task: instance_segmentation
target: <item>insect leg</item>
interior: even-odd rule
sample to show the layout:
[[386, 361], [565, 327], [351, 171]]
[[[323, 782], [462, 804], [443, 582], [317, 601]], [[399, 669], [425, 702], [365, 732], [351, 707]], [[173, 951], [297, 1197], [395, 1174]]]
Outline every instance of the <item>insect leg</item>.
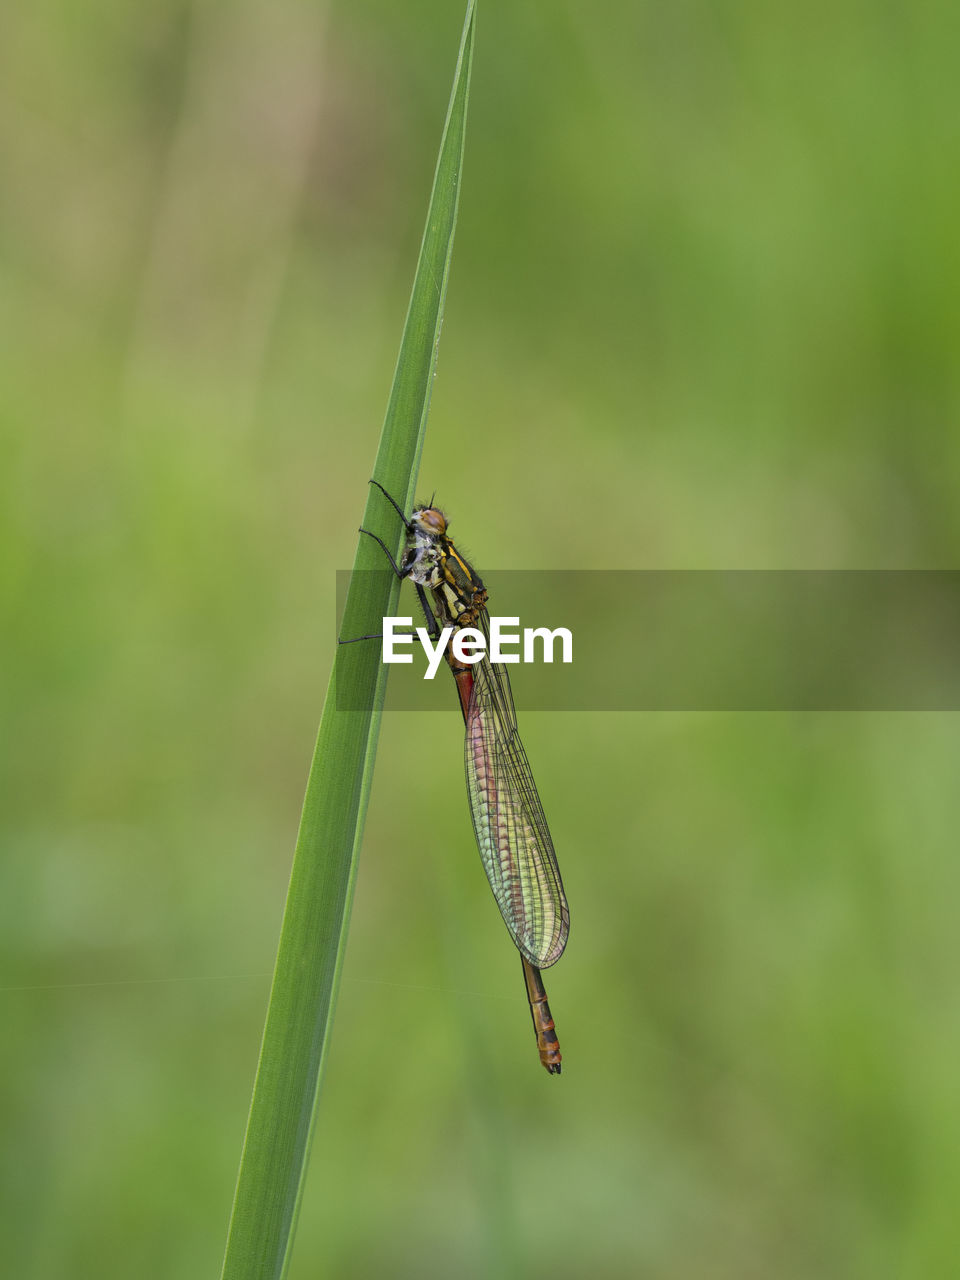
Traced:
[[379, 536], [372, 532], [361, 527], [359, 532], [371, 537], [378, 543], [386, 555], [396, 576], [402, 580], [405, 576], [397, 564], [390, 550]]
[[430, 606], [424, 587], [419, 583], [414, 583], [425, 618], [427, 630], [431, 640], [435, 643], [439, 639], [441, 632], [440, 624]]
[[[350, 644], [365, 640], [374, 639], [383, 640], [383, 633], [372, 633], [347, 639], [338, 638], [338, 644]], [[408, 636], [412, 638], [416, 637], [416, 632], [398, 632], [393, 632], [393, 636]]]
[[402, 509], [396, 501], [384, 487], [375, 479], [371, 479], [369, 483], [377, 487], [394, 507], [404, 524], [406, 528], [410, 529], [410, 522], [405, 515]]

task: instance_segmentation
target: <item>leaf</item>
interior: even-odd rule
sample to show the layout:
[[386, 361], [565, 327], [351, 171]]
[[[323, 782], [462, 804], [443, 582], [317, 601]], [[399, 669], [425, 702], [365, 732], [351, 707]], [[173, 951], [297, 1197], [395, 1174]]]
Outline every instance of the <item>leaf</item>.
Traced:
[[[339, 647], [323, 708], [316, 748], [308, 780], [222, 1273], [223, 1280], [265, 1280], [284, 1276], [288, 1266], [345, 948], [352, 897], [388, 673], [375, 643]], [[469, 0], [419, 259], [373, 474], [407, 511], [412, 503], [429, 405], [457, 215], [474, 35], [474, 0]], [[343, 636], [379, 633], [384, 615], [395, 613], [400, 583], [390, 573], [353, 572], [344, 612]], [[381, 493], [371, 485], [362, 523], [400, 553], [403, 527]], [[370, 538], [359, 537], [354, 569], [383, 569], [383, 553]]]

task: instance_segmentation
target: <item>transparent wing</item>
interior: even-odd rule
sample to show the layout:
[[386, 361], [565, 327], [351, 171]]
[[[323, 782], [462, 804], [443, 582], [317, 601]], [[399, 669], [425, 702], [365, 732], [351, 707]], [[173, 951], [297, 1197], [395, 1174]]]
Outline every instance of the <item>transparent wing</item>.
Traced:
[[[569, 913], [554, 848], [524, 748], [519, 737], [513, 700], [506, 668], [485, 658], [473, 667], [473, 686], [466, 718], [465, 759], [467, 785], [475, 832], [483, 864], [501, 913], [518, 949], [538, 969], [547, 968], [558, 960], [565, 947], [569, 930]], [[487, 619], [482, 615], [478, 623], [486, 632]]]

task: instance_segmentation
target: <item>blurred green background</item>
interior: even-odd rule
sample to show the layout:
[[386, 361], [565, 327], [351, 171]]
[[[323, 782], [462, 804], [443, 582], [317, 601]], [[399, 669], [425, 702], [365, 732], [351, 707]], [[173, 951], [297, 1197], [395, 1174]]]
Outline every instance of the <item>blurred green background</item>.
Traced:
[[[2, 1107], [4, 1272], [21, 1280], [218, 1275], [306, 771], [334, 646], [334, 570], [350, 564], [400, 334], [460, 30], [460, 2], [251, 3], [42, 0], [0, 18], [0, 325], [0, 588], [3, 610]], [[334, 1036], [291, 1276], [731, 1277], [938, 1277], [955, 1273], [960, 1170], [957, 718], [943, 714], [521, 714], [522, 727], [559, 852], [574, 918], [569, 950], [547, 982], [565, 1053], [560, 1081], [538, 1067], [518, 964], [483, 878], [466, 815], [459, 715], [389, 714], [384, 723]], [[958, 560], [960, 275], [955, 13], [937, 5], [481, 2], [463, 199], [421, 487], [445, 503], [479, 568], [951, 568]]]

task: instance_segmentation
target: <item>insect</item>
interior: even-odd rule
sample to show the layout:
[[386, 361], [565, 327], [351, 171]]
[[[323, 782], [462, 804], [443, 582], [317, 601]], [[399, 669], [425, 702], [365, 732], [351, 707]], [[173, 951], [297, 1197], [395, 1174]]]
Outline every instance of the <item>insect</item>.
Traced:
[[371, 481], [391, 503], [406, 527], [406, 546], [399, 566], [385, 543], [370, 530], [359, 530], [379, 543], [397, 576], [414, 582], [432, 642], [437, 642], [444, 627], [480, 629], [487, 641], [481, 660], [469, 666], [456, 658], [449, 640], [444, 654], [456, 684], [465, 725], [465, 766], [468, 796], [477, 844], [494, 897], [521, 958], [540, 1061], [550, 1074], [561, 1073], [561, 1054], [541, 972], [561, 958], [569, 932], [569, 913], [552, 839], [518, 730], [511, 688], [505, 666], [491, 662], [487, 591], [478, 574], [458, 551], [449, 535], [446, 515], [431, 503], [417, 506], [409, 519], [391, 495], [376, 481]]

